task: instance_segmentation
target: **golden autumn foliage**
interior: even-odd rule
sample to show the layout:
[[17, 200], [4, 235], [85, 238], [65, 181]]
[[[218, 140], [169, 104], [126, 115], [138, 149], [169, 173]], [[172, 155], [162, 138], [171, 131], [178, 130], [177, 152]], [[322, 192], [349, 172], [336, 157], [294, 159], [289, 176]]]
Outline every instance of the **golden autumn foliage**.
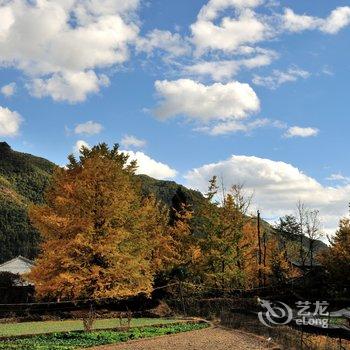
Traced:
[[255, 222], [250, 221], [245, 224], [243, 228], [243, 234], [241, 239], [239, 243], [239, 248], [241, 252], [242, 256], [242, 269], [244, 273], [244, 280], [243, 284], [244, 288], [250, 289], [258, 286], [259, 282], [258, 248], [257, 231], [257, 226]]
[[190, 207], [190, 206], [183, 204], [179, 210], [175, 212], [175, 219], [173, 223], [169, 228], [169, 233], [173, 240], [175, 256], [174, 257], [175, 267], [185, 267], [196, 263], [201, 256], [201, 251], [198, 242], [197, 238], [193, 234], [191, 228], [191, 220], [193, 217], [193, 212]]
[[248, 289], [281, 281], [291, 276], [290, 265], [287, 261], [285, 252], [273, 235], [260, 233], [260, 252], [256, 217], [248, 213], [251, 198], [244, 193], [242, 186], [233, 186], [228, 192], [222, 191], [221, 201], [216, 176], [210, 182], [209, 191], [194, 213], [190, 204], [181, 202], [187, 199], [179, 192], [170, 216], [168, 211], [152, 196], [142, 198], [139, 184], [135, 175], [136, 164], [129, 161], [127, 156], [119, 152], [117, 145], [110, 150], [104, 143], [90, 149], [84, 147], [78, 160], [71, 156], [67, 168], [56, 168], [51, 187], [46, 192], [46, 204], [32, 206], [30, 210], [31, 221], [42, 235], [41, 253], [36, 261], [36, 266], [28, 276], [35, 285], [38, 298], [81, 299], [116, 298], [127, 297], [140, 293], [151, 294], [153, 287], [153, 282], [156, 276], [185, 279], [192, 284], [208, 289], [230, 290], [239, 288]]
[[340, 221], [338, 230], [335, 235], [331, 242], [331, 245], [329, 249], [324, 251], [321, 256], [320, 259], [330, 274], [332, 280], [336, 283], [340, 285], [350, 285], [350, 277], [349, 273], [350, 269], [350, 219], [345, 218]]
[[118, 145], [110, 150], [104, 143], [90, 149], [83, 148], [79, 161], [71, 156], [67, 167], [56, 169], [51, 186], [46, 194], [46, 204], [33, 206], [30, 211], [31, 221], [41, 234], [43, 242], [41, 248], [41, 253], [36, 261], [36, 266], [29, 275], [29, 279], [35, 284], [37, 296], [41, 298], [52, 297], [63, 299], [98, 298], [117, 298], [135, 295], [142, 292], [148, 294], [152, 291], [152, 286], [154, 275], [172, 261], [174, 253], [172, 239], [167, 230], [167, 213], [153, 197], [142, 199], [135, 177], [136, 163], [128, 161], [128, 157], [118, 151]]
[[[206, 196], [206, 200], [196, 213], [191, 223], [182, 216], [177, 223], [177, 227], [182, 227], [182, 231], [188, 239], [181, 256], [185, 257], [188, 278], [191, 282], [206, 288], [222, 290], [241, 289], [249, 289], [274, 283], [278, 280], [286, 279], [291, 276], [292, 269], [279, 243], [272, 234], [264, 234], [264, 229], [261, 230], [261, 265], [259, 265], [259, 244], [256, 218], [248, 214], [251, 197], [245, 194], [242, 186], [235, 185], [226, 193], [222, 193], [222, 201], [216, 201], [219, 197], [219, 190], [216, 177], [209, 182], [209, 190]], [[192, 231], [192, 236], [188, 235]]]
[[[260, 284], [265, 285], [269, 285], [284, 282], [289, 278], [294, 276], [295, 273], [292, 267], [286, 256], [285, 251], [281, 249], [281, 245], [277, 239], [271, 234], [267, 234], [262, 228], [261, 237], [261, 246], [262, 262], [259, 266], [259, 255], [257, 226], [255, 221], [250, 220], [244, 225], [242, 238], [239, 243], [239, 248], [242, 253], [242, 267], [244, 274], [243, 285], [244, 289], [251, 289], [256, 287]], [[261, 275], [259, 275], [259, 270], [261, 271]]]
[[209, 288], [222, 289], [236, 288], [241, 286], [243, 277], [242, 260], [243, 258], [239, 243], [242, 238], [244, 225], [247, 219], [246, 212], [248, 203], [242, 195], [240, 186], [234, 186], [224, 197], [222, 203], [218, 203], [214, 201], [217, 198], [218, 188], [215, 176], [210, 182], [209, 190], [206, 196], [206, 200], [197, 213], [197, 218], [194, 227], [197, 245], [196, 256], [196, 260], [192, 265], [190, 269], [195, 283], [204, 285]]

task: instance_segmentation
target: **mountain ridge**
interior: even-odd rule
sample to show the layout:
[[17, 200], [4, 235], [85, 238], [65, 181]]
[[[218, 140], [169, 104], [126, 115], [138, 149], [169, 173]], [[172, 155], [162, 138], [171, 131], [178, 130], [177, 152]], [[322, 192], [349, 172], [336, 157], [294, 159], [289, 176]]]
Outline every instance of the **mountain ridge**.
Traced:
[[[13, 258], [18, 255], [22, 255], [32, 259], [37, 255], [40, 238], [39, 233], [33, 228], [29, 221], [27, 210], [31, 203], [39, 204], [44, 202], [44, 193], [45, 189], [49, 183], [54, 169], [57, 166], [52, 162], [44, 158], [38, 157], [28, 153], [24, 153], [13, 150], [6, 142], [0, 142], [0, 263]], [[199, 204], [203, 197], [200, 192], [189, 189], [173, 181], [159, 180], [153, 178], [146, 175], [136, 175], [141, 181], [141, 192], [144, 196], [153, 194], [168, 207], [171, 207], [173, 198], [177, 190], [180, 188], [190, 203], [195, 207]]]
[[[44, 193], [45, 189], [50, 182], [53, 171], [56, 166], [54, 163], [44, 158], [38, 157], [28, 153], [24, 153], [13, 150], [6, 142], [0, 142], [0, 263], [13, 258], [18, 255], [22, 255], [32, 259], [37, 255], [40, 238], [39, 234], [32, 226], [29, 221], [27, 209], [31, 203], [39, 204], [44, 202]], [[137, 175], [140, 180], [141, 186], [141, 193], [145, 196], [153, 194], [169, 208], [173, 205], [172, 200], [179, 190], [195, 211], [205, 199], [200, 192], [186, 187], [173, 181], [163, 180], [158, 180], [146, 175]], [[269, 231], [276, 233], [273, 227], [265, 221], [263, 224]], [[324, 249], [325, 244], [320, 241], [317, 245]], [[305, 236], [306, 247], [308, 241]]]

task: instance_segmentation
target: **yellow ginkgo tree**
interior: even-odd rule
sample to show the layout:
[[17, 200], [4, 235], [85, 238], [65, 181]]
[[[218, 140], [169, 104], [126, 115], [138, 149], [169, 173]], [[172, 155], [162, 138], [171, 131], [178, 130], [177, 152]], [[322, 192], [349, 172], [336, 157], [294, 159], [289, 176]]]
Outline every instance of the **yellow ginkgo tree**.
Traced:
[[154, 198], [142, 198], [135, 173], [137, 165], [129, 160], [127, 155], [120, 152], [117, 145], [110, 150], [106, 144], [100, 144], [90, 149], [82, 148], [79, 159], [69, 156], [69, 164], [64, 168], [57, 168], [54, 174], [52, 183], [46, 194], [46, 205], [34, 205], [30, 211], [31, 221], [41, 234], [42, 238], [41, 253], [36, 261], [36, 265], [28, 277], [35, 284], [37, 296], [41, 298], [52, 298], [66, 300], [128, 297], [141, 293], [149, 294], [152, 290], [153, 279], [156, 273], [170, 263], [173, 257], [172, 239], [167, 230], [167, 212], [163, 210]]

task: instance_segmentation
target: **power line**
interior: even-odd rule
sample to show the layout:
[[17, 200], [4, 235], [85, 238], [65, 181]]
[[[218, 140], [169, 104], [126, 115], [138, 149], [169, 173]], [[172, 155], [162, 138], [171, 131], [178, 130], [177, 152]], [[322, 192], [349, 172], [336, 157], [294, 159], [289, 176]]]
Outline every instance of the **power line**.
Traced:
[[[106, 301], [124, 301], [130, 298], [126, 297], [124, 298], [104, 298], [84, 299], [68, 300], [58, 301], [44, 302], [22, 303], [4, 304], [0, 304], [0, 310], [4, 305], [4, 307], [11, 306], [19, 306], [17, 307], [26, 306], [48, 306], [52, 305], [55, 306], [70, 304], [80, 304], [97, 302]], [[162, 286], [153, 288], [153, 291], [167, 288], [176, 285], [178, 285], [178, 281], [174, 283], [169, 284]]]

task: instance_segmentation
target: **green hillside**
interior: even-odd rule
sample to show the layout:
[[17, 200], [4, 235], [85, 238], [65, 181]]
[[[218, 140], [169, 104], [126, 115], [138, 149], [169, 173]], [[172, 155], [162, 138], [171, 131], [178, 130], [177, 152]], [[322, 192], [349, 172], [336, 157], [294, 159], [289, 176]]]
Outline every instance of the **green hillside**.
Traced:
[[144, 196], [153, 194], [161, 201], [168, 206], [171, 207], [173, 198], [176, 192], [179, 190], [185, 195], [186, 201], [192, 205], [194, 209], [203, 201], [203, 195], [198, 191], [191, 190], [173, 181], [157, 180], [153, 178], [146, 175], [139, 175], [141, 182], [141, 190]]
[[13, 151], [7, 143], [1, 141], [0, 146], [0, 262], [5, 261], [18, 255], [22, 255], [33, 259], [37, 252], [39, 236], [35, 229], [30, 225], [26, 209], [31, 202], [38, 203], [43, 202], [43, 192], [50, 180], [51, 174], [55, 165], [47, 160], [27, 154]]

